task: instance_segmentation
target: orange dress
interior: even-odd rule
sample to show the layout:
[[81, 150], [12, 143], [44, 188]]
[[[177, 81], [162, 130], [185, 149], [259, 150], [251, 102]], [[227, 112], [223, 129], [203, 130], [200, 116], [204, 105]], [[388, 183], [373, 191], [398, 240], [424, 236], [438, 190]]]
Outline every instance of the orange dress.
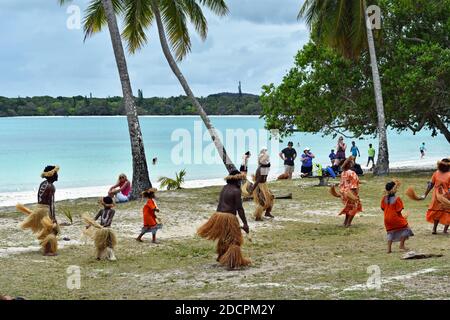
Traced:
[[408, 222], [405, 217], [402, 216], [401, 212], [404, 208], [403, 202], [399, 197], [395, 197], [395, 202], [391, 203], [388, 203], [388, 196], [384, 196], [381, 202], [381, 208], [384, 212], [384, 219], [385, 227], [387, 232], [403, 230], [403, 229], [408, 228]]
[[156, 226], [157, 224], [155, 212], [155, 210], [157, 207], [155, 201], [152, 199], [148, 199], [148, 200], [146, 204], [143, 209], [143, 213], [144, 227], [146, 227], [151, 228]]
[[[342, 194], [342, 199], [344, 206], [339, 215], [345, 214], [346, 215], [355, 216], [358, 212], [362, 212], [362, 206], [361, 202], [359, 198], [359, 184], [360, 184], [358, 175], [352, 170], [347, 170], [342, 173], [339, 187]], [[348, 198], [345, 194], [348, 192], [352, 192], [358, 198], [356, 201]]]
[[450, 195], [449, 191], [450, 185], [450, 172], [444, 173], [438, 170], [433, 174], [431, 182], [434, 184], [434, 188], [432, 197], [432, 201], [430, 205], [426, 214], [426, 220], [431, 223], [438, 220], [441, 224], [446, 225], [450, 225], [450, 210], [444, 208], [441, 204], [437, 199], [437, 195], [438, 193], [447, 195], [447, 199]]

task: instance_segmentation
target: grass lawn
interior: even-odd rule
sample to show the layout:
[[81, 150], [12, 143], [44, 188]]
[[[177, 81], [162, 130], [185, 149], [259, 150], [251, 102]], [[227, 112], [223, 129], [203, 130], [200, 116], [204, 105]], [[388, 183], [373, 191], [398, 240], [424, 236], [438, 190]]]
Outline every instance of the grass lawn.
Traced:
[[[424, 202], [413, 202], [404, 196], [405, 187], [412, 185], [421, 193], [432, 173], [423, 173], [399, 173], [391, 178], [398, 177], [403, 183], [399, 193], [403, 198], [411, 227], [415, 235], [405, 245], [416, 252], [442, 254], [444, 257], [419, 260], [401, 260], [402, 254], [395, 243], [393, 254], [387, 254], [383, 218], [379, 205], [387, 178], [363, 177], [361, 195], [364, 211], [354, 219], [354, 225], [348, 229], [342, 228], [343, 216], [336, 217], [342, 206], [341, 201], [328, 194], [328, 188], [314, 186], [319, 182], [315, 179], [274, 182], [269, 185], [275, 194], [293, 193], [293, 200], [277, 200], [273, 212], [275, 219], [256, 223], [251, 218], [254, 207], [253, 202], [244, 202], [251, 231], [243, 248], [244, 253], [252, 259], [252, 266], [239, 271], [228, 271], [215, 262], [215, 244], [195, 236], [196, 229], [215, 211], [220, 187], [212, 187], [158, 193], [158, 202], [165, 227], [157, 233], [161, 244], [150, 244], [151, 234], [141, 244], [134, 240], [141, 228], [141, 201], [117, 206], [113, 227], [118, 236], [119, 243], [116, 249], [117, 262], [95, 261], [93, 244], [81, 238], [82, 223], [79, 215], [86, 212], [93, 214], [99, 210], [96, 199], [81, 199], [64, 201], [57, 203], [57, 212], [60, 223], [66, 220], [61, 210], [70, 210], [75, 224], [62, 228], [62, 236], [68, 236], [72, 241], [66, 242], [61, 239], [58, 257], [43, 257], [32, 233], [19, 230], [18, 224], [25, 216], [10, 209], [0, 210], [0, 294], [17, 295], [32, 299], [433, 299], [450, 299], [450, 259], [450, 236], [431, 234], [432, 225], [425, 221], [425, 213], [430, 197]], [[72, 265], [79, 266], [81, 271], [81, 289], [67, 289], [67, 268]], [[370, 275], [367, 267], [377, 265], [381, 273], [382, 285], [380, 290], [367, 288], [366, 283]]]

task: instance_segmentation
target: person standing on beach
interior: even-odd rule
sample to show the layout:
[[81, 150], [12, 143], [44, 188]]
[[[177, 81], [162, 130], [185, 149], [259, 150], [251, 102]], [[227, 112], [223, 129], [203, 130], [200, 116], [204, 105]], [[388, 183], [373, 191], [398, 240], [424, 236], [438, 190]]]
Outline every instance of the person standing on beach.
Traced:
[[369, 169], [372, 171], [375, 164], [374, 162], [375, 154], [376, 153], [375, 149], [374, 149], [372, 144], [369, 144], [368, 155], [367, 167], [368, 167], [370, 162], [372, 162], [372, 167]]
[[248, 162], [251, 155], [250, 151], [248, 151], [243, 155], [242, 160], [242, 162], [240, 168], [240, 172], [243, 174], [247, 174], [248, 172]]
[[282, 150], [279, 154], [280, 158], [284, 160], [285, 174], [287, 175], [288, 179], [292, 179], [292, 177], [295, 167], [295, 160], [297, 156], [297, 152], [296, 151], [293, 147], [293, 142], [289, 141], [291, 142], [288, 142], [288, 146]]
[[336, 150], [337, 150], [336, 155], [336, 160], [335, 165], [340, 166], [342, 163], [346, 158], [346, 150], [347, 146], [344, 141], [344, 139], [341, 135], [338, 140]]
[[421, 159], [423, 159], [425, 156], [425, 151], [427, 151], [426, 147], [425, 146], [425, 142], [423, 142], [419, 149], [421, 155]]
[[53, 223], [57, 223], [55, 208], [55, 194], [56, 188], [55, 190], [54, 182], [58, 181], [58, 175], [59, 167], [52, 165], [46, 167], [41, 175], [45, 180], [40, 184], [37, 197], [39, 205], [48, 206], [48, 210], [49, 216], [53, 222]]
[[234, 170], [225, 178], [226, 184], [220, 193], [219, 202], [216, 212], [198, 229], [197, 233], [200, 237], [213, 241], [217, 240], [217, 261], [231, 270], [247, 266], [252, 262], [243, 256], [241, 248], [244, 242], [237, 214], [238, 214], [243, 224], [242, 229], [249, 234], [249, 228], [242, 202], [240, 185], [242, 180], [246, 180], [246, 175]]
[[446, 158], [438, 162], [437, 169], [433, 175], [423, 198], [424, 200], [433, 189], [432, 201], [426, 214], [426, 220], [431, 223], [433, 223], [433, 229], [432, 234], [437, 234], [437, 228], [439, 224], [445, 225], [444, 229], [444, 233], [448, 233], [448, 229], [450, 224], [450, 158]]
[[250, 188], [249, 193], [253, 195], [253, 198], [256, 206], [254, 216], [256, 221], [263, 221], [262, 215], [265, 211], [265, 217], [274, 218], [274, 217], [271, 213], [274, 203], [274, 197], [267, 185], [267, 180], [270, 169], [270, 158], [266, 148], [263, 148], [260, 152], [258, 159], [258, 167], [256, 171], [255, 177], [255, 181], [254, 185]]
[[356, 162], [357, 157], [360, 157], [360, 153], [359, 149], [356, 145], [355, 141], [352, 141], [352, 146], [350, 150], [350, 151], [352, 155]]
[[329, 153], [329, 158], [331, 162], [332, 167], [333, 166], [336, 158], [335, 150], [333, 149], [332, 148], [330, 155]]

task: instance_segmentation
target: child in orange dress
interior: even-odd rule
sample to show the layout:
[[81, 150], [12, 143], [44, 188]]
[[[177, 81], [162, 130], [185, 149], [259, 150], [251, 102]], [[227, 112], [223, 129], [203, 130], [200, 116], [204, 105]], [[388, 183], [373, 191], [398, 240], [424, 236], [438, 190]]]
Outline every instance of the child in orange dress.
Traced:
[[408, 250], [405, 246], [405, 241], [411, 236], [415, 236], [409, 227], [408, 222], [405, 217], [402, 216], [402, 211], [404, 208], [402, 200], [395, 195], [400, 184], [398, 181], [393, 181], [386, 184], [385, 188], [386, 190], [386, 194], [381, 201], [381, 208], [384, 212], [384, 222], [387, 233], [388, 248], [387, 253], [392, 253], [392, 243], [400, 241], [400, 246], [398, 247], [402, 250]]
[[162, 228], [162, 224], [158, 223], [155, 213], [160, 211], [154, 200], [155, 196], [156, 189], [154, 187], [142, 192], [142, 196], [148, 199], [143, 209], [143, 219], [144, 225], [141, 231], [141, 234], [135, 239], [140, 242], [143, 242], [142, 238], [146, 233], [151, 232], [152, 234], [152, 243], [157, 243], [156, 238], [157, 229], [158, 230]]

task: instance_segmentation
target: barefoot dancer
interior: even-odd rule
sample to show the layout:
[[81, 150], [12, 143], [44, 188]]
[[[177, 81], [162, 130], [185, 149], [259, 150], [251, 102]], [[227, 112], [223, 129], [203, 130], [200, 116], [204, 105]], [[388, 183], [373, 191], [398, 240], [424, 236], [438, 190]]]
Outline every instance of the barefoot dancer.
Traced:
[[251, 189], [250, 192], [253, 196], [254, 201], [256, 206], [254, 215], [256, 221], [262, 221], [262, 215], [265, 211], [265, 216], [270, 218], [274, 218], [274, 216], [270, 214], [274, 204], [274, 197], [267, 185], [267, 179], [270, 168], [270, 159], [268, 154], [267, 149], [263, 148], [260, 153], [258, 159], [258, 167], [256, 171], [255, 179], [255, 183]]
[[238, 170], [232, 172], [225, 179], [227, 183], [223, 188], [220, 194], [219, 203], [217, 208], [217, 212], [212, 215], [209, 220], [198, 229], [197, 234], [203, 238], [214, 241], [218, 239], [217, 248], [217, 261], [230, 269], [236, 269], [250, 264], [250, 260], [246, 259], [242, 254], [241, 247], [244, 241], [238, 219], [236, 214], [238, 214], [243, 223], [242, 229], [248, 234], [249, 230], [242, 202], [240, 185], [242, 180], [246, 178], [245, 174], [241, 174]]
[[430, 192], [434, 188], [432, 197], [432, 201], [426, 214], [426, 220], [431, 223], [433, 223], [433, 229], [432, 234], [436, 234], [438, 225], [441, 224], [445, 225], [444, 229], [444, 233], [448, 233], [448, 229], [450, 224], [450, 208], [443, 203], [443, 200], [448, 199], [450, 200], [450, 159], [446, 158], [438, 162], [436, 171], [433, 175], [424, 196], [425, 199]]
[[350, 227], [354, 217], [357, 213], [362, 211], [362, 206], [361, 202], [359, 198], [359, 179], [357, 174], [350, 169], [354, 166], [354, 159], [351, 155], [344, 163], [342, 166], [343, 173], [342, 171], [341, 178], [339, 188], [342, 196], [342, 200], [345, 206], [341, 211], [339, 215], [345, 214], [344, 227]]
[[20, 211], [28, 215], [26, 219], [21, 224], [21, 228], [24, 230], [29, 229], [34, 233], [38, 235], [38, 239], [43, 249], [44, 255], [49, 256], [56, 255], [57, 245], [56, 235], [59, 233], [59, 229], [56, 218], [54, 200], [55, 188], [53, 183], [57, 181], [59, 168], [58, 166], [47, 166], [41, 175], [45, 180], [40, 184], [37, 197], [38, 199], [38, 203], [34, 210], [32, 211], [19, 204], [15, 207]]
[[148, 199], [146, 204], [143, 209], [143, 219], [144, 225], [139, 236], [135, 239], [140, 242], [143, 242], [142, 238], [146, 233], [151, 232], [152, 234], [152, 243], [157, 243], [156, 238], [156, 234], [158, 230], [162, 228], [162, 224], [158, 223], [158, 219], [155, 213], [160, 211], [154, 200], [157, 189], [151, 188], [143, 192], [142, 191], [142, 196]]
[[[112, 221], [116, 211], [112, 209], [114, 206], [114, 202], [112, 198], [108, 196], [101, 199], [100, 202], [104, 208], [99, 211], [93, 220], [87, 216], [83, 216], [83, 220], [88, 224], [84, 233], [95, 241], [96, 253], [96, 259], [99, 260], [104, 259], [112, 261], [116, 260], [114, 249], [117, 243], [116, 236], [111, 228]], [[100, 217], [100, 225], [96, 222]]]
[[387, 233], [388, 248], [387, 253], [392, 253], [392, 243], [400, 240], [400, 244], [399, 248], [402, 250], [407, 250], [405, 246], [405, 242], [409, 237], [414, 235], [408, 225], [408, 221], [402, 215], [402, 211], [404, 208], [402, 200], [395, 195], [400, 184], [399, 181], [393, 181], [386, 184], [385, 188], [386, 190], [386, 194], [381, 201], [381, 208], [384, 212], [384, 222]]

